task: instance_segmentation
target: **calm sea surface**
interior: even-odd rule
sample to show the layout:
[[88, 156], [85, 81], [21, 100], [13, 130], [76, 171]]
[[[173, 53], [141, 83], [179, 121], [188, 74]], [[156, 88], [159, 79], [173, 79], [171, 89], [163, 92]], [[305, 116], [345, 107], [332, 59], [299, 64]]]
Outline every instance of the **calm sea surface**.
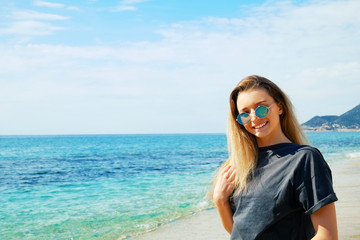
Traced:
[[[0, 239], [125, 239], [136, 234], [153, 229], [163, 224], [211, 207], [204, 197], [206, 190], [215, 170], [227, 157], [226, 136], [221, 134], [179, 134], [174, 135], [82, 135], [60, 136], [0, 136]], [[339, 162], [351, 159], [360, 159], [360, 132], [307, 133], [312, 145], [320, 149], [328, 162]]]

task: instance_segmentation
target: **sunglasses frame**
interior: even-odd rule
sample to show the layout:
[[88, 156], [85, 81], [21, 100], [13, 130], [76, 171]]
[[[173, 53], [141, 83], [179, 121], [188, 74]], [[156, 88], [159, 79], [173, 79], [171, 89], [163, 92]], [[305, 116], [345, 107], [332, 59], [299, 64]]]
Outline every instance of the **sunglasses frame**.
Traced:
[[[262, 105], [258, 105], [260, 106], [256, 107], [255, 111], [255, 115], [259, 118], [266, 118], [264, 117], [268, 116], [270, 109], [274, 104], [273, 102], [270, 106]], [[239, 113], [236, 119], [237, 122], [242, 125], [248, 124], [250, 121], [250, 117], [249, 119], [251, 113]], [[265, 116], [258, 116], [257, 112], [260, 107], [265, 107], [267, 110], [267, 112]], [[246, 123], [243, 123], [242, 119], [241, 114], [247, 114], [249, 115], [245, 118], [248, 118], [248, 119]], [[240, 117], [240, 122], [239, 120]]]

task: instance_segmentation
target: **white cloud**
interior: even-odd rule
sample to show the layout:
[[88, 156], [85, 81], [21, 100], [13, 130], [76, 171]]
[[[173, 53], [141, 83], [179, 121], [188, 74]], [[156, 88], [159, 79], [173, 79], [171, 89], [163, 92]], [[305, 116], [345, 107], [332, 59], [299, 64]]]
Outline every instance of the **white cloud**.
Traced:
[[47, 21], [61, 21], [68, 20], [69, 17], [56, 14], [52, 14], [34, 11], [28, 10], [15, 10], [11, 13], [10, 18], [15, 20], [8, 23], [6, 27], [0, 28], [0, 35], [12, 35], [31, 36], [48, 35], [52, 34], [56, 31], [63, 30], [67, 28], [61, 26], [57, 26]]
[[61, 3], [57, 3], [44, 1], [36, 0], [35, 2], [34, 0], [34, 5], [37, 6], [45, 7], [56, 8], [63, 8], [65, 5]]
[[19, 35], [30, 36], [45, 35], [49, 35], [53, 33], [54, 31], [63, 30], [67, 28], [52, 25], [52, 24], [45, 23], [37, 21], [33, 21], [29, 20], [27, 21], [18, 21], [14, 22], [9, 26], [6, 28], [0, 29], [0, 35]]
[[118, 6], [115, 7], [111, 10], [116, 11], [133, 11], [137, 10], [137, 6], [136, 8], [135, 5], [141, 3], [148, 1], [146, 0], [124, 0], [120, 2]]
[[236, 18], [230, 18], [232, 19], [221, 17], [223, 18], [217, 17], [209, 17], [204, 20], [209, 23], [223, 26], [226, 25], [232, 25], [240, 27], [244, 24], [244, 20]]
[[120, 5], [118, 6], [115, 8], [114, 7], [114, 11], [134, 11], [138, 9], [134, 6]]
[[69, 19], [69, 17], [56, 14], [52, 14], [34, 11], [28, 10], [15, 10], [17, 11], [13, 11], [11, 16], [13, 19], [17, 19], [24, 20], [22, 19], [29, 20], [65, 20]]
[[78, 11], [81, 9], [79, 7], [73, 6], [69, 6], [65, 8], [72, 11]]
[[132, 4], [136, 4], [145, 2], [148, 0], [124, 0], [119, 3], [121, 4], [130, 4], [128, 5]]
[[[170, 28], [159, 31], [163, 37], [161, 41], [124, 43], [114, 46], [92, 46], [40, 45], [0, 46], [0, 77], [1, 81], [0, 96], [0, 124], [2, 133], [16, 131], [15, 121], [22, 126], [39, 131], [57, 133], [120, 133], [163, 132], [221, 132], [225, 130], [228, 94], [240, 79], [251, 74], [264, 75], [279, 84], [292, 99], [302, 123], [315, 115], [340, 114], [359, 104], [358, 94], [360, 87], [358, 79], [360, 66], [358, 40], [360, 36], [360, 18], [356, 10], [360, 7], [360, 1], [331, 1], [297, 6], [286, 4], [256, 8], [249, 17], [227, 18], [208, 17], [200, 21], [174, 23]], [[23, 121], [25, 115], [33, 121]]]
[[65, 4], [59, 3], [50, 2], [46, 1], [36, 0], [35, 2], [34, 0], [34, 5], [40, 7], [57, 8], [64, 8], [68, 10], [75, 11], [79, 10], [79, 7], [73, 6], [66, 6]]

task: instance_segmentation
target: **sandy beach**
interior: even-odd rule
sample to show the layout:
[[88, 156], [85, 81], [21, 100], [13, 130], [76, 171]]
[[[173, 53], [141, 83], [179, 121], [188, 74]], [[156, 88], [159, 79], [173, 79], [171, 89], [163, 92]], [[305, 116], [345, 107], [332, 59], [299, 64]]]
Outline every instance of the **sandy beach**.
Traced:
[[[337, 218], [339, 234], [339, 239], [349, 240], [360, 239], [360, 182], [357, 180], [360, 175], [360, 159], [348, 159], [343, 162], [330, 164], [333, 175], [334, 187], [339, 200], [336, 203]], [[229, 239], [229, 234], [223, 229], [218, 215], [215, 209], [211, 209], [197, 214], [184, 219], [179, 220], [169, 224], [165, 225], [154, 231], [131, 239], [138, 240], [151, 240], [172, 239], [176, 240], [185, 239], [199, 240], [204, 239], [210, 240]]]
[[351, 240], [354, 239], [360, 239], [360, 184], [359, 180], [360, 172], [360, 159], [349, 160], [342, 163], [338, 163], [330, 165], [333, 173], [334, 187], [339, 200], [336, 203], [337, 218], [338, 224], [339, 235], [339, 239]]
[[229, 235], [223, 228], [220, 221], [219, 217], [215, 209], [204, 211], [184, 219], [182, 219], [166, 225], [154, 231], [140, 236], [132, 239], [137, 240], [160, 240], [164, 239], [179, 240], [190, 239], [194, 240], [207, 239], [212, 239], [216, 240], [223, 239], [228, 239]]

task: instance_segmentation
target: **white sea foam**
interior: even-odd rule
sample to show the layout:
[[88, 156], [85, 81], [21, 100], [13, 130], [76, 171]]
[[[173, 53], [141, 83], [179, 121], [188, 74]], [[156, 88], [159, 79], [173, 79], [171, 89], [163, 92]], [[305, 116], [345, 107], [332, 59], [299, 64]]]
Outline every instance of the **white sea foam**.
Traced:
[[201, 209], [201, 210], [206, 209], [210, 207], [210, 204], [208, 200], [203, 200], [199, 202], [196, 206], [196, 208]]
[[360, 151], [356, 151], [356, 152], [347, 153], [346, 156], [347, 158], [354, 159], [360, 159]]

